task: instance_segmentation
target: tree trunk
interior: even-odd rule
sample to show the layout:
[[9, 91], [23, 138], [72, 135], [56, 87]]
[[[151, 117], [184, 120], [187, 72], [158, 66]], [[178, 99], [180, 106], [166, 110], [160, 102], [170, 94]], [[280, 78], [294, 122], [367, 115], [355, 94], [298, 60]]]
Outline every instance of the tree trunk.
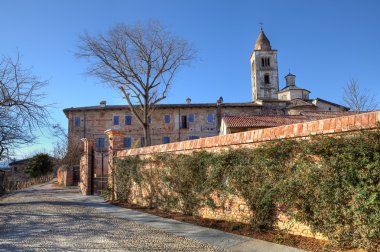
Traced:
[[151, 141], [150, 126], [148, 122], [146, 125], [146, 132], [147, 130], [146, 136], [147, 134], [146, 139], [146, 146], [150, 146], [152, 145]]
[[151, 146], [151, 139], [150, 134], [149, 125], [146, 121], [146, 124], [145, 122], [143, 126], [144, 134], [144, 138], [145, 142], [144, 144], [145, 148], [147, 146]]

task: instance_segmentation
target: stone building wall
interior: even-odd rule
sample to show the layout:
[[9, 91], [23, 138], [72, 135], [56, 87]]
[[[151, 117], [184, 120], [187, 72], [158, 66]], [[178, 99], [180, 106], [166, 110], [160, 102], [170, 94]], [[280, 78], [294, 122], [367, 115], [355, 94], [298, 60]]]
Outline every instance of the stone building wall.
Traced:
[[[269, 99], [277, 99], [277, 94], [279, 90], [278, 70], [277, 61], [277, 51], [273, 50], [267, 51], [255, 50], [252, 54], [250, 59], [251, 63], [252, 92], [252, 99], [253, 101]], [[270, 66], [262, 66], [262, 58], [268, 58], [270, 61]], [[268, 75], [269, 79], [269, 83], [265, 83], [264, 75]]]
[[[187, 140], [196, 137], [202, 138], [219, 135], [221, 117], [231, 115], [250, 115], [269, 114], [282, 115], [287, 113], [285, 109], [287, 102], [278, 100], [278, 101], [263, 102], [262, 104], [245, 104], [232, 106], [223, 104], [219, 106], [212, 104], [209, 106], [193, 107], [184, 105], [183, 106], [167, 108], [157, 108], [151, 116], [150, 130], [153, 145], [162, 144], [164, 137], [168, 137], [171, 142], [175, 142]], [[68, 131], [71, 138], [78, 142], [83, 138], [92, 139], [105, 138], [104, 131], [108, 129], [123, 131], [126, 133], [126, 137], [130, 137], [133, 143], [136, 143], [135, 147], [139, 147], [139, 143], [143, 134], [143, 130], [135, 117], [131, 113], [128, 108], [121, 109], [97, 108], [92, 109], [76, 110], [67, 112], [68, 122]], [[182, 129], [180, 117], [187, 116], [187, 127]], [[126, 125], [125, 120], [125, 115], [132, 115], [131, 125]], [[119, 125], [114, 125], [113, 117], [119, 115]], [[165, 123], [165, 115], [170, 115], [170, 123]], [[75, 127], [75, 118], [80, 117], [80, 124]], [[194, 122], [189, 121], [189, 114], [194, 115]], [[212, 122], [209, 122], [208, 114], [212, 114]], [[300, 109], [296, 109], [295, 114], [299, 114]]]
[[333, 104], [321, 101], [322, 100], [317, 100], [314, 102], [313, 103], [317, 106], [317, 110], [320, 111], [341, 111], [341, 109]]
[[[175, 142], [187, 140], [192, 137], [196, 137], [203, 138], [218, 135], [219, 130], [218, 117], [218, 110], [216, 106], [211, 107], [193, 108], [177, 108], [157, 109], [151, 117], [150, 131], [153, 145], [162, 144], [164, 137], [169, 137], [171, 142]], [[130, 137], [133, 143], [140, 141], [143, 136], [143, 130], [136, 118], [130, 113], [128, 109], [122, 109], [114, 110], [108, 109], [106, 110], [97, 110], [73, 111], [68, 114], [69, 128], [69, 133], [72, 138], [79, 142], [81, 138], [94, 139], [102, 137], [106, 137], [104, 133], [105, 129], [110, 129], [125, 132], [125, 137]], [[261, 106], [251, 106], [249, 107], [232, 107], [222, 108], [219, 116], [231, 115], [240, 115], [261, 114], [262, 110]], [[187, 128], [181, 128], [181, 116], [187, 116]], [[132, 115], [132, 121], [130, 126], [125, 124], [125, 115]], [[273, 113], [281, 113], [281, 110], [269, 106], [267, 110]], [[119, 125], [113, 125], [113, 116], [119, 115]], [[80, 118], [80, 125], [76, 128], [73, 121], [79, 116]], [[165, 123], [165, 115], [170, 115], [170, 123]], [[189, 116], [191, 113], [194, 117], [194, 122], [189, 122]], [[209, 122], [208, 114], [212, 114], [212, 122]], [[137, 142], [135, 147], [140, 147]]]

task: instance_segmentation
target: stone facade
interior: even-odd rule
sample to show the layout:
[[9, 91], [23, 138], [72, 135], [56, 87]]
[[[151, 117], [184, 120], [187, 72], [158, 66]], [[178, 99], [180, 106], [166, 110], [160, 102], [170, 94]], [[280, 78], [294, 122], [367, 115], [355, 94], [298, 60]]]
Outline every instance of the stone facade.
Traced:
[[251, 56], [251, 68], [252, 90], [252, 101], [263, 100], [268, 100], [272, 99], [275, 100], [278, 98], [279, 84], [278, 75], [277, 54], [277, 50], [259, 50], [255, 49]]
[[[303, 111], [324, 111], [329, 108], [332, 111], [346, 111], [344, 107], [337, 105], [324, 103], [319, 100], [314, 104], [308, 101], [298, 100], [294, 100], [290, 102], [277, 100], [278, 101], [262, 101], [259, 103], [241, 103], [187, 104], [167, 104], [159, 105], [151, 118], [150, 125], [151, 136], [153, 145], [182, 141], [215, 136], [219, 134], [221, 125], [222, 118], [227, 116], [272, 115], [298, 115]], [[108, 129], [116, 130], [125, 132], [125, 148], [132, 148], [141, 147], [143, 140], [143, 130], [136, 118], [132, 115], [128, 106], [92, 106], [94, 107], [73, 108], [64, 110], [69, 122], [68, 128], [70, 136], [78, 141], [82, 138], [95, 139], [95, 147], [100, 148], [107, 148], [106, 138], [104, 131]]]

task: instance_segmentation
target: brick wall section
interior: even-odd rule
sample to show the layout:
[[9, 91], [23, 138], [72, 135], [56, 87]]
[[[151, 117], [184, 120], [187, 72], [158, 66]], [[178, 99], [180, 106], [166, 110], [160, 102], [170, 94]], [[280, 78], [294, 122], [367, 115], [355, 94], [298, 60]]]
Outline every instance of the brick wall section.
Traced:
[[58, 184], [66, 187], [67, 186], [72, 186], [73, 184], [73, 168], [71, 167], [67, 167], [65, 164], [64, 166], [60, 166], [57, 170], [57, 180]]
[[91, 170], [93, 159], [92, 161], [93, 155], [93, 149], [95, 144], [94, 140], [84, 138], [82, 140], [84, 144], [84, 152], [82, 157], [80, 161], [80, 180], [79, 184], [81, 191], [83, 195], [90, 195], [91, 193]]
[[380, 111], [372, 112], [341, 117], [320, 120], [275, 127], [225, 135], [173, 143], [119, 151], [115, 155], [119, 157], [133, 155], [147, 155], [160, 153], [177, 152], [183, 152], [208, 149], [213, 148], [229, 147], [239, 145], [244, 145], [241, 147], [246, 147], [277, 139], [310, 137], [310, 135], [331, 134], [354, 131], [365, 129], [371, 129], [376, 127], [377, 122], [380, 122]]
[[[122, 150], [112, 150], [112, 155], [118, 157], [134, 155], [140, 155], [144, 158], [157, 153], [189, 153], [200, 150], [215, 151], [219, 151], [233, 147], [237, 148], [244, 147], [253, 148], [263, 143], [277, 139], [292, 138], [306, 138], [315, 135], [325, 134], [327, 135], [343, 133], [350, 133], [361, 130], [367, 130], [374, 129], [380, 121], [380, 111], [365, 113], [348, 116], [301, 123], [251, 131], [207, 138], [148, 147], [136, 149]], [[231, 196], [227, 201], [224, 209], [201, 208], [199, 212], [200, 216], [208, 218], [245, 222], [249, 221], [250, 212], [244, 200], [235, 196]], [[290, 219], [285, 215], [280, 213], [277, 225], [280, 229], [284, 229], [290, 233], [323, 239], [326, 239], [319, 234], [312, 234], [308, 226]], [[146, 205], [149, 197], [147, 188], [132, 188], [133, 194], [131, 201], [141, 205]], [[122, 132], [114, 132], [117, 134], [107, 133], [110, 136], [118, 135], [110, 138], [110, 145], [120, 147], [120, 142], [123, 136]], [[141, 194], [139, 191], [146, 192]], [[161, 169], [157, 166], [156, 169]]]
[[[116, 153], [124, 148], [124, 140], [125, 134], [123, 131], [111, 130], [106, 130], [105, 133], [109, 141], [108, 148], [108, 184], [112, 189], [113, 193], [115, 191], [113, 179], [115, 178], [112, 176], [113, 168], [113, 160], [116, 155]], [[116, 199], [114, 193], [111, 197], [112, 200]]]

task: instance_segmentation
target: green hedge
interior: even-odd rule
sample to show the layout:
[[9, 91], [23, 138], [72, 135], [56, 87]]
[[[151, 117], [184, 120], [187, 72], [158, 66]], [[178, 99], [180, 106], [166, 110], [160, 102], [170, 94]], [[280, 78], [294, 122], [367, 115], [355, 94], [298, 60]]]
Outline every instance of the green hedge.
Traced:
[[[374, 250], [379, 249], [380, 239], [380, 131], [374, 131], [343, 137], [317, 137], [307, 140], [285, 140], [268, 143], [254, 149], [232, 149], [216, 153], [201, 151], [186, 155], [156, 155], [143, 160], [136, 156], [115, 160], [115, 182], [119, 199], [129, 200], [131, 183], [135, 183], [150, 190], [150, 203], [152, 207], [177, 208], [188, 214], [196, 214], [199, 208], [206, 205], [214, 208], [223, 206], [223, 202], [219, 205], [210, 198], [210, 193], [217, 193], [222, 199], [230, 195], [238, 195], [244, 199], [252, 212], [251, 221], [252, 227], [258, 229], [272, 229], [277, 221], [277, 210], [281, 209], [295, 219], [311, 227], [312, 231], [321, 233], [338, 246], [345, 247], [359, 247]], [[168, 188], [168, 192], [161, 189]]]

